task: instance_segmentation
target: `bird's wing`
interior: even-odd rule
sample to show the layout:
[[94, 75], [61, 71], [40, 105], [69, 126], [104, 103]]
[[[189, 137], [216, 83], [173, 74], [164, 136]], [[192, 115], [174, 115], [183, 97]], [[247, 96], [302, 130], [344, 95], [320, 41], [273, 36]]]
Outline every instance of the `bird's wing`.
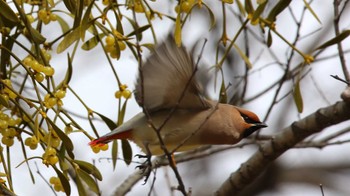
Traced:
[[[167, 40], [158, 46], [150, 57], [146, 61], [141, 69], [142, 79], [140, 75], [137, 80], [135, 97], [138, 103], [141, 107], [143, 106], [152, 111], [163, 109], [169, 109], [175, 107], [186, 109], [205, 109], [210, 107], [209, 101], [205, 99], [202, 88], [201, 87], [196, 80], [197, 70], [190, 55], [183, 46], [177, 48], [173, 36], [168, 36]], [[187, 88], [186, 92], [184, 94], [185, 88]]]

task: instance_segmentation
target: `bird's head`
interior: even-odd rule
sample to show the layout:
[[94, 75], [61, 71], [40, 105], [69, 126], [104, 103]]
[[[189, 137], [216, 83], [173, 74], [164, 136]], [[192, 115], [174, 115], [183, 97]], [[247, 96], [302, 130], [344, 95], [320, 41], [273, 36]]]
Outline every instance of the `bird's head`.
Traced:
[[268, 126], [265, 123], [261, 122], [258, 116], [254, 113], [248, 110], [242, 108], [236, 107], [236, 108], [239, 112], [244, 122], [243, 121], [244, 128], [243, 132], [241, 134], [242, 138], [246, 138], [257, 130], [261, 128], [264, 128]]

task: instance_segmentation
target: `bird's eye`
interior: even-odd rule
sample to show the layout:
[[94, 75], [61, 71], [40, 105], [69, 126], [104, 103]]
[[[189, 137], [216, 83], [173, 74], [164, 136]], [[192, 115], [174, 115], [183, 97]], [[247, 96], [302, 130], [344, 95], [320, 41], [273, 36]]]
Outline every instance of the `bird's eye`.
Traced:
[[251, 123], [255, 123], [255, 121], [246, 115], [242, 114], [241, 115], [242, 117], [245, 122], [251, 124]]

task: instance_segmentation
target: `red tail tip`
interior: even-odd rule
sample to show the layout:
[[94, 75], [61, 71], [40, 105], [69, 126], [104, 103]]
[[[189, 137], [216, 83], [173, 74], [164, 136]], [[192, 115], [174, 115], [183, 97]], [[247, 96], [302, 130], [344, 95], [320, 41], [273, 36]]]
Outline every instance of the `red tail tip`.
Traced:
[[97, 146], [105, 144], [101, 138], [97, 138], [99, 139], [92, 140], [92, 141], [88, 143], [91, 147], [96, 146]]

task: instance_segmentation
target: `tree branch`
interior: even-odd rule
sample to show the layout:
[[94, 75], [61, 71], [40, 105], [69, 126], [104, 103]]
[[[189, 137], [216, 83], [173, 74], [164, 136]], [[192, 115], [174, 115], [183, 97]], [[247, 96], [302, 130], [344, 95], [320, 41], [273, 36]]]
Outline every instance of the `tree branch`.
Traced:
[[273, 137], [270, 141], [265, 143], [259, 149], [251, 158], [241, 165], [241, 166], [236, 172], [232, 173], [228, 179], [223, 183], [221, 187], [217, 190], [216, 195], [236, 195], [248, 185], [252, 183], [265, 169], [265, 168], [282, 154], [307, 137], [315, 133], [319, 132], [328, 127], [350, 119], [350, 103], [341, 101], [329, 106], [318, 110], [314, 113], [298, 121], [294, 122], [291, 126], [287, 127]]

